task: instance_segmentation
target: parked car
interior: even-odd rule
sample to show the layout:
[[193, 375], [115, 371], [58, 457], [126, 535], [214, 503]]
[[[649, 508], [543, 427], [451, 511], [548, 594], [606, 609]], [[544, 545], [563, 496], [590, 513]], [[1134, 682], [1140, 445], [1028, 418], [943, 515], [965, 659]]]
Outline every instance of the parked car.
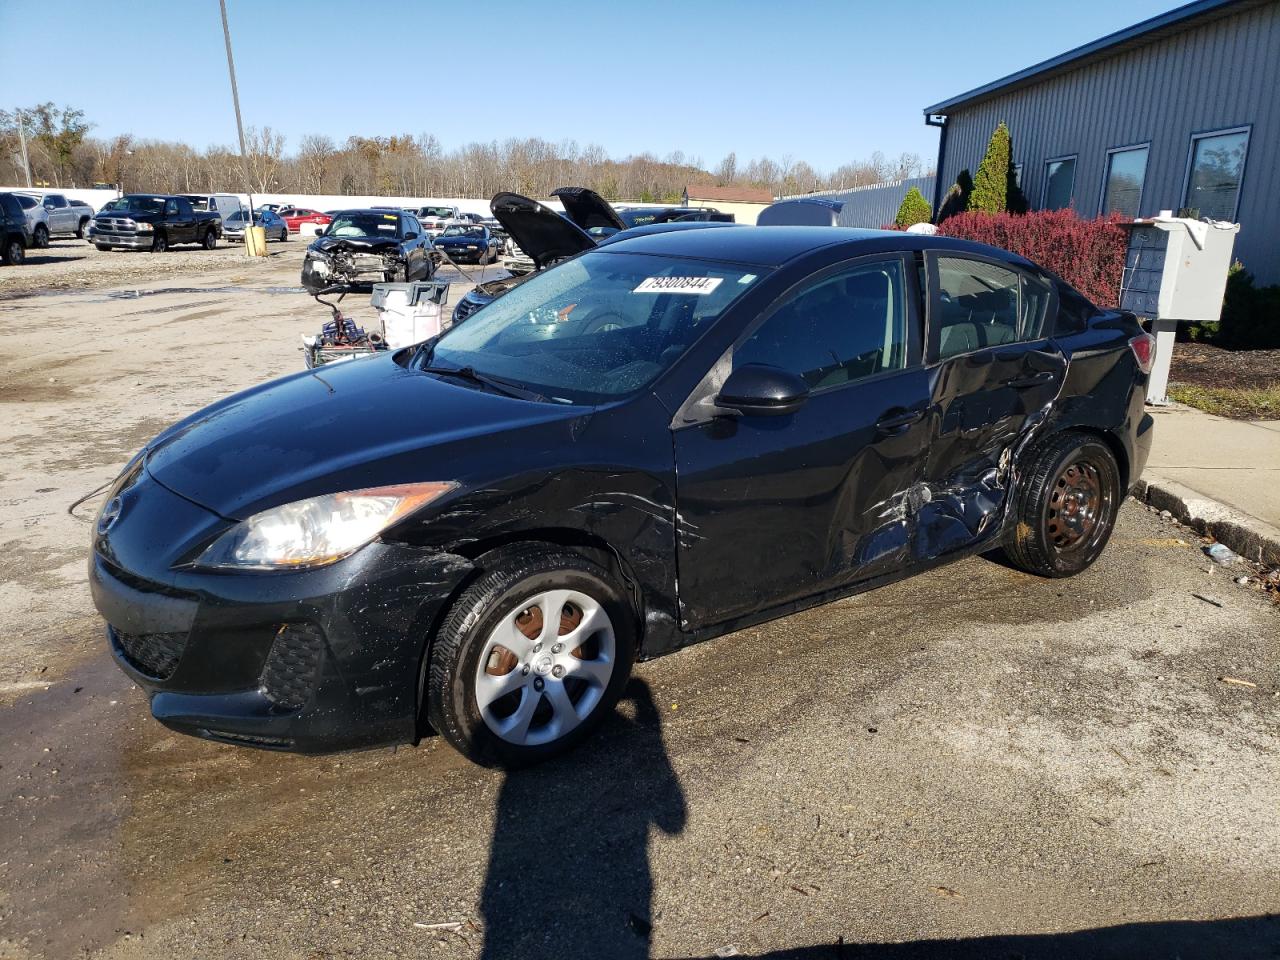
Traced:
[[581, 741], [613, 708], [635, 662], [1000, 547], [1019, 570], [1059, 578], [1086, 571], [1104, 550], [1124, 495], [1146, 464], [1153, 425], [1142, 398], [1154, 344], [1132, 314], [1104, 310], [1022, 257], [969, 241], [884, 231], [729, 226], [653, 233], [612, 242], [539, 273], [474, 319], [418, 346], [282, 378], [220, 401], [166, 430], [132, 459], [107, 493], [93, 533], [90, 583], [117, 664], [149, 694], [152, 715], [171, 728], [203, 738], [280, 750], [315, 751], [417, 740], [428, 728], [480, 763], [521, 764], [548, 758]]
[[295, 233], [299, 233], [305, 224], [313, 225], [318, 229], [327, 225], [332, 221], [332, 217], [318, 211], [306, 208], [290, 208], [284, 211], [278, 211], [287, 225], [289, 230]]
[[433, 242], [434, 249], [445, 254], [454, 262], [471, 262], [484, 265], [498, 260], [501, 248], [498, 241], [485, 226], [469, 223], [459, 223], [447, 227]]
[[35, 245], [42, 248], [47, 246], [51, 236], [75, 236], [84, 240], [88, 226], [93, 214], [91, 207], [82, 201], [69, 199], [63, 194], [19, 191], [20, 201], [27, 207], [27, 201], [34, 201], [30, 205], [33, 209], [37, 206], [42, 207], [46, 213], [42, 229], [42, 235], [35, 238]]
[[715, 208], [707, 207], [692, 207], [671, 206], [662, 208], [645, 207], [641, 208], [625, 207], [617, 211], [619, 218], [623, 221], [624, 229], [658, 223], [675, 222], [735, 222], [735, 215], [722, 213]]
[[186, 194], [181, 196], [190, 202], [194, 210], [198, 212], [216, 212], [221, 216], [224, 222], [234, 213], [247, 207], [238, 196], [230, 194]]
[[31, 236], [31, 246], [38, 249], [43, 249], [49, 246], [51, 232], [49, 224], [50, 219], [49, 212], [41, 203], [37, 195], [26, 193], [16, 193], [15, 196], [23, 209], [29, 232]]
[[11, 265], [18, 265], [24, 262], [26, 251], [33, 243], [26, 212], [15, 193], [0, 193], [0, 262]]
[[180, 196], [130, 194], [110, 201], [103, 206], [90, 224], [89, 239], [100, 250], [118, 248], [148, 250], [161, 253], [176, 244], [198, 244], [210, 250], [215, 248], [223, 230], [223, 221], [217, 212], [194, 210], [189, 200]]
[[[267, 241], [274, 239], [283, 242], [289, 240], [289, 230], [284, 219], [273, 211], [263, 209], [254, 211], [254, 225], [263, 227]], [[228, 241], [242, 241], [248, 218], [248, 209], [241, 209], [232, 214], [224, 223], [224, 235]]]
[[440, 235], [447, 225], [459, 219], [460, 215], [459, 208], [455, 206], [439, 205], [426, 205], [418, 208], [415, 215], [429, 236], [433, 238]]
[[372, 209], [336, 211], [331, 222], [307, 249], [301, 276], [303, 286], [312, 291], [340, 288], [346, 290], [370, 289], [373, 283], [430, 279], [434, 272], [431, 241], [414, 215], [401, 212]]

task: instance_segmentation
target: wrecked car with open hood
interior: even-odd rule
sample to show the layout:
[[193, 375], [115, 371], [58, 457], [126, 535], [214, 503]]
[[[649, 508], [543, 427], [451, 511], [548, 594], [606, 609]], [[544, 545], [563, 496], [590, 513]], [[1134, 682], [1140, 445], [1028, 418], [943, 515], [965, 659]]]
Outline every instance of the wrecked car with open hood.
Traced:
[[836, 228], [740, 226], [652, 233], [604, 244], [538, 273], [464, 323], [417, 346], [268, 382], [214, 404], [164, 431], [130, 462], [108, 492], [93, 529], [90, 583], [114, 659], [148, 693], [153, 716], [178, 731], [230, 743], [304, 752], [415, 740], [432, 729], [479, 763], [520, 764], [547, 758], [582, 740], [613, 708], [635, 662], [1001, 546], [1018, 568], [1052, 578], [1086, 571], [1105, 548], [1125, 493], [1143, 470], [1152, 436], [1142, 397], [1154, 343], [1131, 314], [1100, 309], [1028, 260], [981, 244], [941, 237]]
[[374, 283], [410, 281], [430, 279], [435, 272], [431, 241], [413, 214], [383, 209], [335, 210], [330, 221], [307, 248], [301, 275], [302, 284], [309, 292], [369, 290]]

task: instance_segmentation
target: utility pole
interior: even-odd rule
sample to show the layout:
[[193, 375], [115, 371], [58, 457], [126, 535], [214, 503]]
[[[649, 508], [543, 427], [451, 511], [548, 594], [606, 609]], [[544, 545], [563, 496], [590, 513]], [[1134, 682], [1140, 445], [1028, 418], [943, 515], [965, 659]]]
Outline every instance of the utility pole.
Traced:
[[16, 113], [21, 152], [26, 182], [26, 185], [29, 189], [33, 186], [24, 129], [25, 121], [21, 110], [17, 108]]
[[248, 230], [254, 226], [254, 215], [251, 184], [248, 168], [248, 160], [240, 108], [235, 70], [226, 9], [226, 0], [219, 0], [234, 108], [235, 112], [242, 162], [242, 172], [245, 179], [249, 201], [249, 218], [246, 225], [246, 243], [249, 235]]

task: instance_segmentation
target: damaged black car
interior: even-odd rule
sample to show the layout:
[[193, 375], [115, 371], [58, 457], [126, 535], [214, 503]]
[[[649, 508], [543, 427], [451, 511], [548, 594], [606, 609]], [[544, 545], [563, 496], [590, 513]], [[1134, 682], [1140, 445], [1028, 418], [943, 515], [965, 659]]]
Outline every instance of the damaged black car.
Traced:
[[335, 210], [332, 220], [307, 248], [301, 275], [302, 285], [311, 293], [370, 290], [374, 283], [430, 280], [435, 270], [431, 241], [413, 214], [384, 209]]
[[1107, 546], [1123, 497], [1146, 463], [1153, 425], [1142, 400], [1154, 343], [1131, 314], [1101, 309], [1026, 259], [976, 243], [940, 237], [825, 227], [733, 227], [640, 235], [587, 251], [531, 278], [460, 326], [414, 347], [268, 382], [201, 410], [146, 444], [110, 489], [94, 530], [89, 580], [114, 658], [149, 695], [152, 715], [171, 728], [208, 739], [280, 750], [315, 751], [414, 741], [433, 730], [478, 763], [519, 764], [540, 760], [577, 744], [612, 710], [635, 662], [1000, 547], [1015, 567], [1049, 578], [1084, 572]]

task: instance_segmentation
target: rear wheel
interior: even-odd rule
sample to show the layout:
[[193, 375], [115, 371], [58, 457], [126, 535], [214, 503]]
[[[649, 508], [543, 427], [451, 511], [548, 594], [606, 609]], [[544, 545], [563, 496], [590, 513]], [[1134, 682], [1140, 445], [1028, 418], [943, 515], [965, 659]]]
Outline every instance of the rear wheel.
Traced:
[[463, 754], [484, 765], [518, 766], [541, 761], [571, 748], [588, 736], [614, 706], [626, 683], [634, 656], [634, 617], [625, 596], [605, 570], [577, 553], [550, 547], [527, 547], [491, 555], [491, 568], [456, 600], [432, 645], [424, 695], [427, 714], [432, 726]]
[[1004, 540], [1004, 551], [1012, 563], [1025, 571], [1048, 577], [1067, 577], [1085, 570], [1099, 557], [1113, 531], [1122, 495], [1119, 469], [1110, 448], [1101, 440], [1070, 431], [1051, 438], [1034, 451], [1014, 493], [1012, 525]]
[[50, 237], [48, 229], [44, 224], [37, 224], [33, 231], [33, 245], [39, 249], [45, 249], [49, 247], [50, 243]]
[[152, 253], [164, 253], [168, 248], [168, 243], [166, 235], [162, 232], [157, 232], [154, 237], [151, 249]]

